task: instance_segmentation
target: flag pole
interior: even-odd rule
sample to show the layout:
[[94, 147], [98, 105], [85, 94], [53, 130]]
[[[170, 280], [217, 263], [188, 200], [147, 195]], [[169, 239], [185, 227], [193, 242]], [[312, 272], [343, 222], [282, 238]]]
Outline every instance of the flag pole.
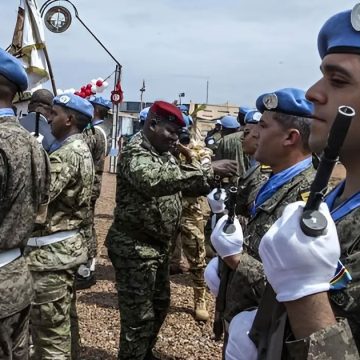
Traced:
[[56, 89], [55, 81], [49, 56], [46, 45], [44, 45], [43, 49], [45, 57], [48, 67], [50, 79], [51, 82], [54, 95], [55, 96], [57, 96], [57, 87]]

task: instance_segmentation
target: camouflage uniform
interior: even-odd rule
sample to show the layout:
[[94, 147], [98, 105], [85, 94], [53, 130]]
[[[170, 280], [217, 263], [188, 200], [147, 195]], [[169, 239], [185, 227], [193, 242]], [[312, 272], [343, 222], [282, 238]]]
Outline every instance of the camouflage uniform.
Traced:
[[[0, 254], [11, 249], [24, 248], [31, 233], [41, 204], [45, 203], [48, 189], [48, 161], [44, 152], [34, 138], [23, 128], [19, 124], [14, 116], [1, 116], [0, 121]], [[5, 360], [9, 359], [18, 360], [28, 359], [28, 336], [30, 305], [33, 295], [33, 289], [31, 276], [24, 257], [20, 256], [8, 264], [0, 267], [0, 358]]]
[[198, 195], [204, 194], [209, 191], [208, 181], [212, 174], [211, 169], [203, 169], [197, 161], [179, 166], [174, 158], [168, 153], [160, 155], [152, 146], [141, 131], [133, 137], [123, 150], [118, 163], [116, 205], [113, 222], [106, 239], [109, 255], [115, 269], [121, 319], [121, 327], [119, 359], [142, 360], [148, 355], [155, 343], [157, 335], [166, 316], [170, 301], [169, 272], [169, 256], [170, 246], [179, 228], [181, 216], [181, 191], [188, 191]]
[[95, 175], [91, 198], [91, 203], [90, 210], [88, 218], [89, 224], [88, 228], [86, 231], [86, 237], [88, 249], [88, 255], [89, 259], [96, 257], [97, 251], [97, 239], [94, 220], [95, 212], [95, 206], [96, 202], [100, 195], [101, 189], [103, 169], [104, 170], [105, 157], [107, 154], [107, 140], [104, 131], [97, 126], [94, 126], [93, 129], [86, 129], [84, 135], [92, 156], [94, 164]]
[[230, 179], [230, 183], [237, 184], [238, 180], [247, 170], [249, 165], [248, 163], [247, 156], [244, 155], [242, 146], [243, 132], [239, 131], [225, 136], [219, 141], [219, 144], [215, 154], [215, 160], [226, 159], [233, 160], [237, 161], [238, 165], [238, 176], [234, 177]]
[[[205, 298], [206, 288], [204, 278], [204, 269], [206, 265], [205, 256], [206, 258], [204, 227], [204, 219], [199, 197], [194, 197], [186, 196], [186, 192], [182, 192], [184, 196], [182, 200], [183, 210], [180, 229], [181, 233], [181, 240], [182, 248], [190, 266], [189, 269], [192, 275], [194, 290], [194, 294], [195, 312], [197, 308], [206, 310], [205, 303]], [[206, 167], [211, 168], [211, 161], [212, 151], [202, 146], [199, 142], [191, 141], [189, 147], [196, 159], [198, 161]], [[185, 164], [186, 160], [181, 156], [180, 157], [181, 163]]]
[[208, 134], [205, 139], [205, 141], [206, 147], [207, 147], [215, 153], [219, 145], [219, 143], [221, 139], [221, 133], [219, 130], [218, 132], [214, 132], [212, 133], [208, 132]]
[[230, 322], [233, 317], [240, 312], [252, 307], [258, 306], [265, 287], [265, 278], [262, 265], [258, 253], [258, 247], [263, 236], [275, 221], [280, 217], [285, 206], [290, 203], [300, 200], [304, 200], [308, 196], [310, 185], [314, 177], [314, 169], [311, 167], [306, 169], [294, 177], [267, 200], [263, 204], [259, 206], [255, 214], [249, 221], [244, 230], [244, 250], [240, 255], [240, 262], [236, 270], [231, 272], [228, 282], [226, 297], [226, 303], [224, 315], [225, 320]]
[[61, 241], [42, 246], [26, 246], [25, 253], [34, 280], [35, 296], [31, 312], [31, 330], [34, 341], [34, 359], [71, 359], [70, 308], [73, 293], [74, 273], [79, 264], [86, 262], [87, 258], [86, 244], [82, 231], [89, 208], [94, 175], [91, 154], [81, 134], [76, 134], [67, 138], [59, 149], [50, 154], [51, 170], [50, 201], [45, 225], [34, 230], [33, 237], [42, 237], [60, 232], [71, 231], [75, 232], [69, 237]]
[[[338, 319], [345, 318], [347, 320], [339, 320], [337, 324], [312, 334], [307, 338], [296, 341], [284, 341], [291, 337], [291, 330], [286, 322], [286, 311], [284, 305], [276, 301], [275, 294], [271, 287], [267, 285], [263, 299], [258, 311], [258, 316], [255, 320], [255, 325], [251, 332], [254, 342], [258, 344], [260, 355], [259, 359], [293, 359], [297, 360], [348, 359], [359, 359], [360, 343], [360, 313], [359, 309], [360, 303], [360, 264], [359, 260], [360, 254], [360, 234], [359, 230], [360, 218], [360, 208], [356, 208], [341, 219], [335, 221], [341, 249], [341, 260], [354, 279], [344, 290], [330, 291], [329, 296], [334, 313]], [[271, 317], [264, 330], [258, 320], [267, 319], [270, 313]], [[280, 335], [274, 336], [275, 330], [279, 333], [278, 329], [280, 324], [284, 324], [285, 329], [281, 331]], [[274, 349], [280, 349], [279, 353], [275, 355], [270, 351], [265, 350], [270, 347]]]

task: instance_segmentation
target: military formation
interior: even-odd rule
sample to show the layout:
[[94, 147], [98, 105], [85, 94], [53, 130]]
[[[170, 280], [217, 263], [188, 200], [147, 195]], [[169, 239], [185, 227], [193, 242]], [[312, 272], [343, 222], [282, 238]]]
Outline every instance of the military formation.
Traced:
[[[214, 339], [223, 342], [223, 358], [227, 360], [286, 359], [360, 359], [360, 159], [358, 155], [360, 148], [360, 44], [359, 7], [332, 16], [321, 28], [318, 38], [322, 77], [306, 91], [296, 88], [269, 89], [254, 100], [254, 108], [241, 107], [237, 118], [228, 114], [219, 119], [203, 141], [199, 137], [187, 107], [158, 101], [140, 113], [140, 129], [121, 150], [118, 159], [114, 217], [105, 242], [115, 273], [120, 319], [119, 360], [157, 359], [153, 350], [170, 306], [170, 263], [175, 261], [176, 248], [187, 257], [194, 291], [194, 319], [201, 322], [210, 321], [206, 300], [208, 288], [215, 298]], [[94, 223], [95, 204], [100, 194], [105, 157], [109, 154], [109, 136], [103, 124], [113, 104], [100, 97], [86, 100], [72, 93], [54, 97], [48, 90], [37, 90], [32, 94], [27, 115], [18, 120], [13, 109], [14, 97], [28, 88], [27, 74], [17, 59], [0, 49], [0, 360], [80, 359], [80, 341], [76, 302], [76, 290], [92, 286], [96, 281], [97, 238]], [[327, 144], [330, 131], [340, 107], [345, 105], [355, 113], [339, 153], [339, 159], [346, 168], [346, 179], [332, 189], [325, 188], [315, 193], [314, 184], [320, 175], [313, 160], [331, 146]], [[318, 199], [309, 219], [304, 216], [313, 197]], [[213, 259], [207, 259], [207, 241], [211, 242]], [[309, 222], [312, 233], [305, 229], [302, 220]], [[211, 213], [205, 210], [205, 198]], [[211, 234], [207, 240], [205, 226]]]

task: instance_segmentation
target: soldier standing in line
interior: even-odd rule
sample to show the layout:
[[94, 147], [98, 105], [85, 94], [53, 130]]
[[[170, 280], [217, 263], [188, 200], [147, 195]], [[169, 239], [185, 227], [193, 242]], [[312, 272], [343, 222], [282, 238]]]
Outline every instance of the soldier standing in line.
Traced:
[[[204, 278], [204, 269], [206, 265], [205, 256], [206, 258], [204, 227], [204, 218], [200, 202], [201, 198], [190, 194], [188, 196], [184, 190], [182, 200], [183, 210], [181, 219], [180, 232], [177, 242], [181, 252], [181, 248], [189, 264], [189, 270], [192, 276], [194, 295], [194, 304], [195, 320], [200, 321], [206, 321], [210, 318], [206, 306], [206, 288]], [[182, 142], [180, 134], [180, 143], [187, 147], [191, 151], [191, 155], [204, 167], [211, 168], [211, 163], [212, 151], [204, 146], [190, 135], [191, 131], [192, 121], [191, 117], [183, 113], [183, 115], [189, 135], [186, 142]], [[185, 166], [188, 160], [180, 153], [179, 160]]]
[[[352, 10], [344, 11], [333, 16], [322, 26], [318, 38], [318, 49], [322, 61], [321, 65], [322, 77], [307, 92], [307, 98], [314, 103], [314, 112], [309, 141], [312, 150], [319, 154], [325, 148], [329, 132], [340, 106], [347, 105], [356, 111], [340, 153], [340, 160], [346, 168], [346, 179], [325, 197], [325, 204], [320, 205], [320, 211], [327, 219], [327, 230], [321, 235], [316, 237], [306, 236], [300, 228], [300, 220], [304, 206], [303, 202], [294, 203], [285, 208], [283, 215], [262, 239], [259, 254], [263, 262], [268, 284], [249, 335], [256, 346], [257, 358], [274, 360], [283, 359], [305, 360], [310, 359], [343, 359], [358, 360], [360, 347], [360, 244], [359, 240], [360, 208], [360, 179], [359, 175], [360, 163], [360, 115], [360, 50], [359, 3]], [[348, 270], [339, 272], [337, 267], [339, 258]], [[352, 276], [352, 282], [348, 283], [346, 278], [348, 273]], [[249, 337], [243, 337], [248, 342]]]
[[[44, 149], [48, 152], [55, 139], [51, 132], [51, 129], [48, 121], [52, 106], [54, 96], [49, 90], [45, 89], [39, 89], [34, 92], [31, 97], [30, 101], [28, 105], [28, 114], [19, 119], [20, 124], [27, 130], [31, 133], [33, 133], [36, 131], [36, 127], [38, 126], [39, 134], [42, 138], [41, 142]], [[37, 120], [37, 115], [39, 117]], [[35, 123], [38, 121], [38, 124]]]
[[92, 191], [90, 211], [88, 218], [89, 224], [88, 230], [86, 232], [88, 251], [88, 259], [87, 263], [80, 266], [76, 275], [76, 289], [83, 289], [88, 288], [96, 283], [96, 278], [94, 273], [97, 250], [97, 238], [95, 226], [95, 208], [96, 202], [100, 195], [101, 190], [102, 178], [104, 168], [105, 158], [108, 154], [108, 141], [106, 131], [101, 127], [108, 112], [112, 106], [111, 102], [101, 97], [94, 97], [96, 98], [90, 100], [90, 101], [94, 108], [94, 116], [92, 122], [92, 126], [88, 127], [84, 132], [85, 139], [88, 145], [93, 158], [95, 174], [93, 187]]
[[120, 348], [117, 359], [141, 360], [155, 358], [152, 352], [159, 331], [168, 311], [170, 300], [169, 267], [169, 256], [170, 246], [178, 232], [182, 211], [181, 191], [191, 191], [198, 196], [209, 191], [209, 181], [213, 180], [214, 172], [222, 176], [236, 173], [235, 162], [228, 161], [214, 162], [211, 167], [201, 165], [186, 147], [179, 146], [180, 151], [189, 161], [185, 164], [179, 166], [176, 160], [168, 151], [177, 145], [179, 131], [185, 124], [180, 110], [173, 105], [162, 101], [157, 101], [151, 107], [142, 131], [136, 134], [125, 147], [118, 162], [116, 205], [114, 212], [114, 221], [108, 233], [106, 240], [109, 256], [115, 269], [121, 321]]
[[25, 249], [25, 255], [34, 280], [35, 294], [31, 311], [31, 331], [34, 347], [34, 359], [72, 359], [71, 352], [72, 335], [78, 338], [78, 334], [71, 333], [70, 326], [70, 309], [74, 291], [74, 277], [77, 267], [87, 261], [87, 250], [84, 232], [91, 198], [94, 175], [93, 163], [91, 154], [82, 133], [93, 117], [93, 106], [86, 100], [74, 94], [65, 94], [54, 98], [50, 119], [51, 129], [56, 140], [50, 151], [50, 167], [51, 173], [50, 198], [46, 222], [44, 226], [36, 228]]
[[[221, 281], [226, 283], [226, 294], [219, 293], [225, 303], [224, 320], [225, 328], [229, 333], [231, 343], [233, 344], [231, 336], [236, 334], [229, 332], [229, 325], [233, 317], [240, 312], [258, 305], [265, 287], [265, 278], [262, 265], [257, 255], [257, 251], [261, 238], [276, 220], [280, 217], [285, 206], [289, 203], [306, 198], [314, 175], [311, 154], [308, 144], [308, 139], [310, 131], [310, 117], [314, 108], [311, 103], [305, 99], [305, 92], [298, 89], [289, 88], [262, 95], [257, 99], [256, 105], [259, 111], [263, 114], [259, 123], [259, 135], [258, 146], [255, 153], [256, 160], [271, 167], [272, 173], [268, 181], [263, 184], [257, 194], [251, 210], [251, 216], [244, 230], [244, 252], [240, 245], [237, 254], [223, 258], [232, 271], [228, 277], [221, 277]], [[222, 229], [227, 218], [225, 214], [218, 222], [211, 236], [213, 246], [222, 258], [221, 248], [224, 238]], [[231, 347], [225, 351], [232, 351]]]
[[22, 252], [31, 234], [37, 215], [41, 209], [41, 205], [46, 203], [49, 182], [48, 173], [48, 160], [44, 151], [33, 136], [28, 133], [18, 122], [12, 108], [12, 102], [17, 92], [26, 91], [28, 84], [27, 76], [21, 62], [0, 48], [0, 358], [4, 360], [27, 360], [29, 356], [29, 328], [30, 306], [33, 295], [33, 288], [31, 275]]

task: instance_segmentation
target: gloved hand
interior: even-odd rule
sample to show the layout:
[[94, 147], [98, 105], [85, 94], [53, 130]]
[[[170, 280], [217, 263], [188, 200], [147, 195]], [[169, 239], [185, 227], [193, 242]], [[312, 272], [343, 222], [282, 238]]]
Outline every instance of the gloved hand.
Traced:
[[284, 210], [282, 217], [278, 219], [263, 237], [260, 244], [259, 251], [267, 278], [277, 295], [277, 300], [281, 302], [292, 301], [308, 295], [330, 290], [330, 281], [333, 277], [335, 273], [340, 255], [340, 247], [335, 224], [331, 217], [329, 210], [326, 204], [322, 203], [319, 210], [326, 217], [328, 224], [325, 234], [317, 237], [310, 237], [304, 234], [300, 227], [300, 220], [305, 202], [296, 202], [287, 206]]
[[[208, 202], [212, 212], [215, 214], [224, 212], [225, 208], [226, 191], [222, 188], [214, 188], [207, 196]], [[220, 191], [219, 198], [217, 201], [214, 197], [214, 195], [218, 193], [219, 189]]]
[[30, 134], [35, 137], [38, 143], [41, 145], [44, 138], [45, 137], [41, 134], [40, 134], [36, 137], [35, 136], [35, 132], [31, 132]]
[[229, 337], [228, 342], [226, 347], [226, 351], [225, 360], [256, 360], [258, 357], [258, 353], [257, 349], [255, 345], [248, 335], [253, 323], [255, 317], [257, 312], [257, 309], [250, 311], [244, 311], [238, 314], [231, 320], [229, 328]]
[[243, 244], [243, 235], [242, 228], [237, 218], [234, 218], [235, 232], [231, 234], [226, 234], [224, 231], [224, 227], [228, 219], [228, 215], [225, 215], [219, 219], [211, 235], [211, 241], [214, 248], [218, 254], [222, 258], [241, 253]]
[[219, 289], [220, 283], [220, 278], [218, 274], [219, 270], [219, 260], [217, 256], [216, 256], [209, 262], [204, 271], [204, 276], [205, 282], [207, 285], [211, 293], [216, 297], [217, 297]]

